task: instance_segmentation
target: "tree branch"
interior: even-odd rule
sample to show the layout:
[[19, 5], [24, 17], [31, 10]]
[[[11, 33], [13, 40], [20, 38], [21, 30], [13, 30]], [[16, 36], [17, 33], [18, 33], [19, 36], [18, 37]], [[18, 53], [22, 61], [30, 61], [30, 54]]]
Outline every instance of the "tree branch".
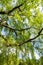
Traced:
[[2, 11], [0, 11], [0, 14], [7, 14], [8, 15], [15, 10], [18, 9], [23, 5], [25, 4], [23, 3], [27, 1], [24, 1], [24, 2], [17, 6], [13, 8], [9, 11], [8, 12]]
[[43, 29], [43, 28], [42, 28], [35, 37], [25, 41], [22, 43], [18, 45], [20, 46], [28, 42], [32, 42], [30, 41], [37, 39], [35, 38], [39, 37]]
[[1, 36], [6, 42], [7, 40], [4, 36], [0, 34], [0, 38]]
[[33, 28], [39, 30], [41, 30], [37, 28], [32, 26], [30, 27], [29, 27], [22, 29], [14, 29], [14, 28], [7, 25], [6, 26], [6, 22], [5, 25], [1, 19], [0, 26], [5, 27], [13, 31], [22, 31], [27, 30]]
[[0, 26], [5, 27], [13, 31], [22, 31], [30, 29], [31, 27], [26, 28], [22, 29], [15, 29], [9, 26], [4, 24], [0, 24]]
[[15, 7], [8, 12], [7, 14], [9, 14], [15, 10], [16, 9], [20, 8], [24, 3], [20, 4], [20, 5]]

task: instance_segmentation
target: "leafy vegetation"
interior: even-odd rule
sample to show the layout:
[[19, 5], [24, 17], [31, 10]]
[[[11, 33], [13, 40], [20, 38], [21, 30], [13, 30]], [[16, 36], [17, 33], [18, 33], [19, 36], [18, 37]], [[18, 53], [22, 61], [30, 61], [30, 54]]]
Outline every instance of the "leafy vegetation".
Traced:
[[[43, 0], [0, 0], [0, 65], [25, 65], [23, 64], [28, 65], [43, 65]], [[37, 56], [38, 54], [38, 58]]]

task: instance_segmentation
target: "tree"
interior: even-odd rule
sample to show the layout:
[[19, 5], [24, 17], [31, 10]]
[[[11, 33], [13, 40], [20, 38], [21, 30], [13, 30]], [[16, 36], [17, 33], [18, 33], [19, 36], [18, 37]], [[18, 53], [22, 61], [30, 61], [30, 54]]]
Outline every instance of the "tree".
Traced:
[[[41, 0], [22, 0], [24, 1], [20, 0], [8, 0], [10, 1], [6, 0], [0, 0], [0, 65], [25, 65], [23, 64], [28, 65], [28, 64], [33, 65], [37, 64], [36, 65], [38, 64], [36, 63], [40, 62], [36, 60], [35, 52], [40, 56], [38, 57], [43, 56], [43, 1]], [[33, 60], [30, 60], [29, 54], [31, 55], [31, 59]], [[41, 61], [40, 58], [39, 60]]]

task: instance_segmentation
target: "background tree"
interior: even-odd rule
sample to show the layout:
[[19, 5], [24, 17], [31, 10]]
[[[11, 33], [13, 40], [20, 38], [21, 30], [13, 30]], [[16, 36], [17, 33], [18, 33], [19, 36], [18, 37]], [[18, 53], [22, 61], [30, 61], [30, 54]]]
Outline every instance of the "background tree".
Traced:
[[[40, 59], [43, 59], [43, 0], [22, 0], [24, 1], [20, 0], [8, 0], [10, 1], [6, 0], [0, 0], [0, 65], [25, 65], [23, 64], [28, 65], [41, 65], [42, 64], [43, 65], [42, 60], [43, 62], [43, 60]], [[36, 60], [36, 54], [38, 54], [40, 58], [39, 60]], [[31, 56], [31, 60], [30, 58]]]

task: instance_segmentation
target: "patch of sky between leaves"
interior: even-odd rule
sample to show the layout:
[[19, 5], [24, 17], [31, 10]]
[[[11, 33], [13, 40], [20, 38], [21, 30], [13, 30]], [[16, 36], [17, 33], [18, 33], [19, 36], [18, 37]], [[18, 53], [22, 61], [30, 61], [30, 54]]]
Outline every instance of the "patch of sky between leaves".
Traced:
[[42, 5], [38, 5], [40, 6], [38, 7], [41, 12], [42, 13], [43, 13], [43, 9]]
[[0, 8], [2, 8], [2, 4], [0, 4]]
[[12, 5], [13, 7], [17, 5], [16, 4], [18, 0], [12, 0]]
[[0, 49], [0, 55], [2, 53]]
[[1, 32], [2, 35], [6, 36], [9, 32], [10, 31], [5, 31], [5, 27], [4, 27]]
[[[40, 3], [39, 7], [38, 5], [36, 9], [39, 9], [42, 14], [43, 12], [43, 7]], [[35, 12], [33, 8], [29, 10], [31, 11], [31, 12], [33, 16], [34, 14], [35, 16]]]

